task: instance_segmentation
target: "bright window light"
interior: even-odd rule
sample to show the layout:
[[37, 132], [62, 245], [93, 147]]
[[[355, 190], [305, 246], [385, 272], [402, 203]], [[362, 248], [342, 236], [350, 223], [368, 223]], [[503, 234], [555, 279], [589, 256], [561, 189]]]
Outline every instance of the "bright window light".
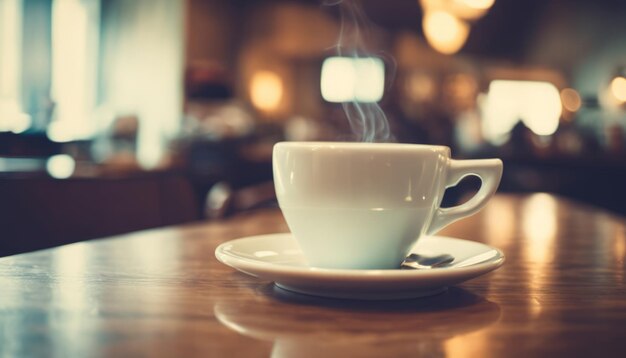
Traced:
[[4, 98], [0, 97], [0, 131], [11, 131], [15, 133], [20, 133], [26, 131], [31, 125], [31, 116], [21, 111], [16, 98], [9, 98], [8, 96]]
[[52, 95], [57, 105], [55, 118], [48, 130], [48, 136], [53, 140], [61, 142], [88, 137], [92, 131], [89, 115], [94, 106], [95, 92], [95, 73], [97, 37], [93, 36], [97, 33], [98, 6], [96, 1], [71, 0], [53, 1], [52, 17]]
[[360, 58], [338, 57], [330, 57], [323, 62], [321, 74], [321, 90], [322, 96], [326, 101], [338, 103], [345, 102], [378, 102], [382, 97], [384, 89], [384, 64], [382, 60], [376, 57]]
[[21, 68], [22, 39], [21, 35], [22, 21], [22, 0], [0, 0], [0, 131], [12, 131], [16, 133], [22, 132], [28, 129], [31, 124], [31, 120], [30, 116], [22, 111], [21, 104], [20, 86]]
[[103, 20], [106, 24], [111, 21], [111, 26], [102, 26], [100, 56], [96, 56], [102, 73], [98, 82], [98, 97], [99, 111], [103, 115], [110, 112], [111, 116], [93, 116], [93, 123], [104, 129], [116, 116], [135, 115], [139, 124], [138, 129], [136, 153], [138, 164], [143, 168], [149, 169], [159, 165], [165, 154], [169, 140], [176, 136], [181, 124], [180, 117], [183, 106], [183, 77], [185, 44], [183, 31], [185, 27], [184, 19], [185, 1], [158, 0], [132, 1], [106, 1], [108, 9]]
[[506, 140], [510, 131], [520, 120], [537, 135], [551, 135], [557, 130], [562, 110], [562, 104], [558, 89], [552, 83], [536, 81], [521, 81], [495, 80], [490, 83], [489, 92], [483, 107], [483, 133], [486, 139], [495, 144], [500, 144]]

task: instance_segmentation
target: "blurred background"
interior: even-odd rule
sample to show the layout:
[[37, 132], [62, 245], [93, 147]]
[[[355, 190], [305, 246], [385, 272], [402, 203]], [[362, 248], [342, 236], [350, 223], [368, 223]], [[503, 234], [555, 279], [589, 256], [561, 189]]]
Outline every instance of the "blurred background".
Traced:
[[[366, 0], [350, 2], [305, 0], [0, 0], [0, 255], [147, 228], [226, 216], [233, 212], [272, 204], [271, 147], [280, 140], [363, 140], [354, 123], [346, 118], [342, 102], [358, 107], [380, 106], [386, 115], [392, 140], [400, 142], [449, 145], [455, 158], [501, 157], [505, 163], [502, 192], [550, 192], [626, 215], [626, 143], [626, 2], [615, 0]], [[468, 178], [459, 189], [447, 192], [445, 203], [452, 206], [480, 184]]]

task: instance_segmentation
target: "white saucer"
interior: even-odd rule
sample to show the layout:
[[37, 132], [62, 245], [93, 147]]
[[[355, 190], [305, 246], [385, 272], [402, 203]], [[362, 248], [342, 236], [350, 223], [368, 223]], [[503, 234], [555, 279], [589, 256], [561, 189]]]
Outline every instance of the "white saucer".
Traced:
[[250, 275], [275, 282], [278, 287], [300, 293], [324, 297], [372, 300], [413, 298], [433, 295], [444, 291], [447, 287], [487, 273], [500, 267], [504, 261], [504, 254], [499, 250], [481, 243], [448, 237], [434, 236], [421, 238], [412, 251], [425, 255], [446, 253], [453, 255], [455, 259], [449, 267], [420, 270], [357, 270], [331, 269], [308, 267], [300, 250], [290, 233], [273, 234], [247, 237], [226, 242], [217, 247], [215, 254], [219, 261], [240, 271]]

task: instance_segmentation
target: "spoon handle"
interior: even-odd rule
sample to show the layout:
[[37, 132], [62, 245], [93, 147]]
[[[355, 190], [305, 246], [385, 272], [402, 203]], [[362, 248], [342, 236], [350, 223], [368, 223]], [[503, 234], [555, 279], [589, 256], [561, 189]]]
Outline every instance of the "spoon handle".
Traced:
[[449, 264], [454, 261], [454, 257], [448, 254], [444, 254], [433, 256], [427, 256], [416, 254], [411, 254], [401, 263], [401, 268], [414, 269], [430, 269], [434, 268], [443, 267]]

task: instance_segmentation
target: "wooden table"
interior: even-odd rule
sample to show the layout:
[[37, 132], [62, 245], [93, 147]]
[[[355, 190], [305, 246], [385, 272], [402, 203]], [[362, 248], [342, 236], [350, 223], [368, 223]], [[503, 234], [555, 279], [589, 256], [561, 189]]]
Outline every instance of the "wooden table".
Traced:
[[447, 228], [442, 234], [484, 242], [502, 249], [508, 258], [503, 268], [430, 298], [391, 302], [361, 302], [324, 299], [285, 293], [264, 282], [239, 273], [217, 262], [212, 252], [219, 243], [247, 235], [287, 231], [280, 212], [272, 210], [249, 213], [223, 222], [198, 224], [146, 231], [0, 259], [0, 356], [34, 357], [39, 356], [79, 357], [98, 356], [157, 356], [318, 357], [339, 356], [343, 357], [492, 356], [520, 357], [564, 355], [573, 356], [624, 356], [626, 349], [626, 221], [621, 217], [545, 194], [525, 196], [496, 196], [480, 214]]

